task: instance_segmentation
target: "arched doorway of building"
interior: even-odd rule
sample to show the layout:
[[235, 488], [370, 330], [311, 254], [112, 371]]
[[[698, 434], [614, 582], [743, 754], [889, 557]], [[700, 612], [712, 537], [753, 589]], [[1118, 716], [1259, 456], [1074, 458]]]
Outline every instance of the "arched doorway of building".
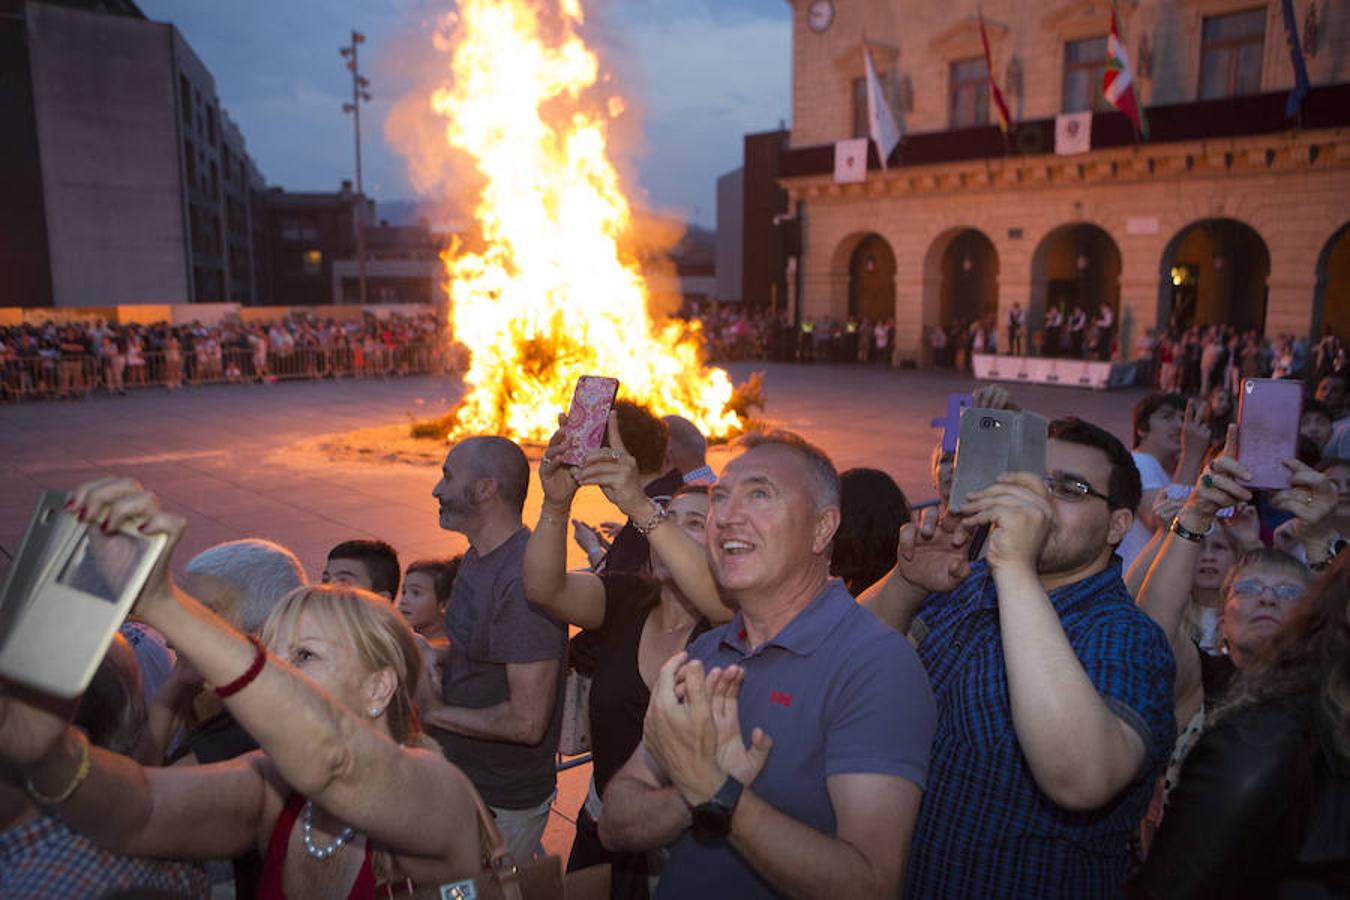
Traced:
[[1213, 324], [1232, 325], [1242, 331], [1264, 329], [1270, 268], [1270, 257], [1264, 239], [1252, 228], [1236, 219], [1203, 219], [1184, 228], [1169, 243], [1161, 260], [1159, 310], [1163, 325], [1174, 331]]
[[[1086, 222], [1059, 226], [1044, 237], [1033, 254], [1030, 320], [1039, 332], [1033, 336], [1032, 350], [1046, 355], [1111, 359], [1121, 332], [1119, 279], [1122, 268], [1121, 254], [1113, 238], [1101, 227]], [[1102, 316], [1103, 305], [1109, 310], [1109, 316]], [[1099, 320], [1105, 327], [1094, 326]]]
[[946, 329], [981, 321], [991, 328], [997, 328], [999, 260], [994, 245], [986, 235], [975, 229], [965, 229], [952, 236], [942, 256], [941, 281], [939, 296], [939, 324]]
[[1350, 343], [1350, 222], [1340, 228], [1327, 243], [1319, 256], [1316, 295], [1317, 337], [1332, 333], [1339, 338], [1342, 344]]
[[878, 234], [868, 234], [859, 241], [849, 258], [848, 313], [850, 317], [859, 320], [884, 321], [895, 317], [895, 292], [896, 258], [888, 242]]

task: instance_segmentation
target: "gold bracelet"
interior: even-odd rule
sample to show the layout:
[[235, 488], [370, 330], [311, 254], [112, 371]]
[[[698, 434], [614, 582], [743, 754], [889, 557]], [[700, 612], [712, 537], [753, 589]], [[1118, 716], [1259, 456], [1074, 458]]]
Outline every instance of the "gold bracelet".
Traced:
[[92, 765], [89, 739], [76, 728], [75, 733], [79, 738], [82, 750], [81, 760], [73, 777], [67, 785], [58, 793], [54, 796], [49, 796], [39, 791], [34, 785], [30, 776], [26, 779], [25, 790], [29, 798], [39, 805], [51, 807], [60, 805], [69, 799], [90, 774]]

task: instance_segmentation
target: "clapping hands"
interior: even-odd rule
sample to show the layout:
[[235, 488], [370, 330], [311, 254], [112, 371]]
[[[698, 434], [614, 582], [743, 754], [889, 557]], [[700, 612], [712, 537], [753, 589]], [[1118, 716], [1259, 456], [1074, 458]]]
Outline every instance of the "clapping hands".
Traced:
[[738, 696], [745, 674], [739, 667], [715, 668], [705, 674], [703, 664], [679, 652], [663, 665], [653, 690], [644, 725], [644, 744], [690, 807], [706, 802], [716, 793], [728, 775], [748, 785], [760, 774], [773, 743], [759, 727], [753, 731], [750, 746], [745, 745], [739, 719]]

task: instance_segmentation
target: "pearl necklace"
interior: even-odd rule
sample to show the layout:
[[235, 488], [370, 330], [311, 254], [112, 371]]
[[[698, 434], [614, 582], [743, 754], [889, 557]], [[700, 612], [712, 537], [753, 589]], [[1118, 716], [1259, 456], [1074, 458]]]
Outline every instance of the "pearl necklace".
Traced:
[[350, 826], [343, 829], [327, 847], [318, 847], [313, 840], [312, 833], [312, 814], [313, 806], [312, 801], [307, 801], [303, 809], [302, 824], [303, 841], [306, 851], [314, 858], [321, 861], [328, 859], [343, 848], [355, 835], [355, 830]]

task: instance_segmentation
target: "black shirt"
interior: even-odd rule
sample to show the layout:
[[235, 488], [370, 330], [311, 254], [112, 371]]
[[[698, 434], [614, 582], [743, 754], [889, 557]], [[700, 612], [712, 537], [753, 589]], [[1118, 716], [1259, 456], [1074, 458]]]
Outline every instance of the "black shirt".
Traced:
[[[642, 571], [649, 560], [650, 548], [646, 537], [639, 533], [631, 522], [626, 524], [616, 537], [603, 563], [603, 571], [610, 573], [636, 573]], [[672, 469], [648, 485], [644, 490], [647, 496], [664, 504], [683, 486], [683, 476], [678, 470]]]
[[[601, 575], [605, 590], [605, 616], [602, 626], [591, 631], [596, 649], [596, 665], [591, 687], [589, 708], [595, 783], [598, 791], [602, 793], [609, 780], [627, 761], [641, 741], [644, 718], [651, 693], [641, 676], [638, 659], [642, 631], [648, 616], [659, 603], [659, 586], [651, 580], [627, 574]], [[690, 634], [685, 646], [710, 628], [706, 619], [699, 618]]]

